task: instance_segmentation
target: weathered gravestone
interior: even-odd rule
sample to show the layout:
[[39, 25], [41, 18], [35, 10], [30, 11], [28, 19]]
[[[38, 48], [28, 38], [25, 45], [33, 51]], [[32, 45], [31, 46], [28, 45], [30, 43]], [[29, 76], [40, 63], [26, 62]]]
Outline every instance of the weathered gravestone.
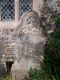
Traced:
[[20, 24], [15, 31], [16, 38], [15, 41], [15, 48], [14, 53], [16, 58], [15, 62], [12, 67], [12, 72], [16, 71], [20, 71], [18, 72], [23, 74], [27, 71], [32, 67], [32, 68], [39, 67], [40, 67], [40, 61], [42, 61], [44, 52], [45, 39], [42, 33], [42, 28], [40, 26], [40, 20], [37, 13], [33, 11], [31, 12], [27, 12], [24, 14], [23, 15], [20, 20]]

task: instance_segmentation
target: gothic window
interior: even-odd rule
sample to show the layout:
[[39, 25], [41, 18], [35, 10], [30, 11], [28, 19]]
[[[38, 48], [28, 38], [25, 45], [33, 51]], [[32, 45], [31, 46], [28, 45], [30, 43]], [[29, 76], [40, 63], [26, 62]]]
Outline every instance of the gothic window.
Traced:
[[31, 11], [32, 9], [32, 4], [33, 0], [20, 0], [20, 14], [21, 16], [24, 12], [28, 11]]
[[1, 20], [14, 20], [15, 18], [15, 11], [14, 6], [15, 8], [15, 4], [14, 0], [2, 0], [1, 3], [2, 8], [1, 9]]

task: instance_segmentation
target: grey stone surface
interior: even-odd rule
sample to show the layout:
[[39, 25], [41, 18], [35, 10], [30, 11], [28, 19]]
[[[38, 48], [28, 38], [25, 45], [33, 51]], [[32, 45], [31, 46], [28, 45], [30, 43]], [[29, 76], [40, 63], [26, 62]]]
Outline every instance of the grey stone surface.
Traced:
[[11, 29], [5, 28], [1, 28], [0, 31], [0, 42], [2, 42], [4, 47], [2, 49], [4, 50], [4, 54], [6, 58], [6, 61], [10, 61], [11, 58], [13, 61], [14, 56], [13, 54], [14, 48], [14, 38], [12, 36], [14, 32], [14, 29], [9, 28]]
[[13, 60], [14, 56], [13, 54], [14, 48], [14, 41], [12, 36], [14, 32], [14, 29], [1, 28], [0, 31], [0, 75], [4, 75], [7, 74], [7, 73], [6, 61], [8, 61]]
[[[40, 61], [42, 61], [44, 53], [45, 38], [44, 37], [42, 34], [42, 28], [40, 26], [40, 20], [37, 13], [33, 11], [31, 12], [26, 12], [26, 13], [22, 15], [21, 19], [20, 24], [15, 31], [16, 38], [15, 41], [15, 45], [14, 54], [16, 59], [12, 67], [12, 72], [17, 71], [15, 70], [22, 72], [23, 72], [22, 75], [23, 73], [24, 75], [24, 71], [27, 71], [31, 68], [29, 67], [35, 68], [36, 67], [40, 67]], [[14, 74], [16, 74], [15, 72]]]

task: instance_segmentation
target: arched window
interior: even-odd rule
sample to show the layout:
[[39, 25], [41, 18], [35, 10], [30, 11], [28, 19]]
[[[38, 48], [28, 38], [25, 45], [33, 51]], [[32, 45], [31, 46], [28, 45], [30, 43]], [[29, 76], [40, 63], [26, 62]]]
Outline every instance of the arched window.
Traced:
[[2, 0], [1, 3], [1, 20], [14, 20], [15, 18], [15, 0]]
[[24, 12], [32, 10], [32, 8], [33, 0], [20, 0], [20, 17]]

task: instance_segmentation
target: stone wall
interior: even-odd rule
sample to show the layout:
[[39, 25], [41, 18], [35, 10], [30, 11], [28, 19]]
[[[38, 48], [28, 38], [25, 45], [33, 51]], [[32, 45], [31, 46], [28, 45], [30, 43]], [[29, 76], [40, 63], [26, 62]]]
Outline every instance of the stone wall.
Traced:
[[4, 54], [7, 60], [9, 60], [9, 57], [12, 58], [14, 57], [13, 52], [14, 54], [14, 43], [13, 45], [14, 41], [14, 40], [12, 36], [14, 32], [14, 29], [6, 29], [8, 28], [2, 29], [1, 27], [0, 32], [0, 41], [2, 41], [4, 48]]

